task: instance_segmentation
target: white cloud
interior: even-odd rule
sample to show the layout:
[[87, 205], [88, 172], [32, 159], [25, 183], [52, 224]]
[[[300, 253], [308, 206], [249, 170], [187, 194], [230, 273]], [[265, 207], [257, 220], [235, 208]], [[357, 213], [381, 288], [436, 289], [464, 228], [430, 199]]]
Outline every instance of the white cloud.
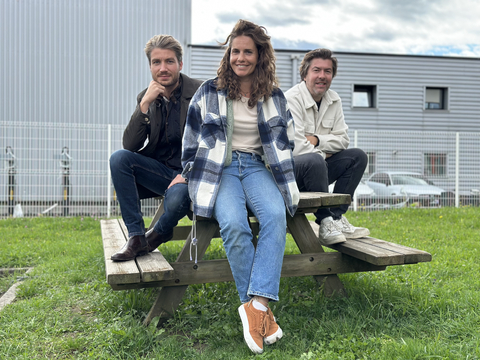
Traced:
[[255, 0], [230, 1], [226, 0], [192, 0], [193, 44], [214, 44], [218, 41], [224, 41], [239, 18], [248, 19], [267, 28], [275, 47], [308, 49], [322, 46], [338, 51], [367, 52], [405, 54], [426, 54], [480, 57], [480, 22], [476, 19], [480, 11], [480, 2], [473, 0], [458, 0], [454, 2], [443, 0], [365, 0], [361, 2], [354, 0], [285, 0], [281, 1], [265, 0], [259, 2]]

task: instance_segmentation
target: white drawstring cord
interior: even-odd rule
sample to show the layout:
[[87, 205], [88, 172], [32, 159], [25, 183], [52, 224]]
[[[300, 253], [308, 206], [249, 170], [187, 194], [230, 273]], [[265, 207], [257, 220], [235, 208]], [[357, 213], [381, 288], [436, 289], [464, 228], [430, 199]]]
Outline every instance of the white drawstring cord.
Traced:
[[190, 245], [190, 261], [192, 261], [192, 246], [196, 247], [195, 248], [195, 264], [197, 264], [197, 250], [198, 250], [197, 246], [196, 229], [196, 217], [195, 213], [193, 213], [192, 228], [192, 237]]

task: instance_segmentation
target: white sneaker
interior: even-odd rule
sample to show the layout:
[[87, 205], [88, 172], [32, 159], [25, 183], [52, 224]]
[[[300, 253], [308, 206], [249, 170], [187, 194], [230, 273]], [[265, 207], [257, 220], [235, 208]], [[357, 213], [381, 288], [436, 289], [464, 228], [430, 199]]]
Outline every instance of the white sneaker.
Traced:
[[342, 216], [339, 220], [335, 220], [335, 222], [342, 232], [346, 239], [355, 239], [365, 237], [370, 235], [370, 233], [369, 229], [361, 227], [356, 227], [350, 224], [346, 217]]
[[319, 231], [319, 240], [321, 244], [326, 246], [344, 242], [347, 240], [341, 230], [333, 219], [332, 217], [327, 217], [322, 220], [320, 224]]

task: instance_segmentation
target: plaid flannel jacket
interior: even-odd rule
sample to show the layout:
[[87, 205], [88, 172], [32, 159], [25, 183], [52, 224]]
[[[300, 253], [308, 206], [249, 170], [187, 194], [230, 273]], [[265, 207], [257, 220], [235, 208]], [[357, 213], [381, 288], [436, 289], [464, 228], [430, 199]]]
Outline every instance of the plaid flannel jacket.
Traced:
[[[205, 217], [211, 217], [226, 157], [227, 141], [226, 137], [227, 119], [226, 89], [218, 91], [214, 79], [210, 79], [203, 83], [195, 94], [190, 103], [183, 140], [182, 162], [183, 170], [182, 176], [188, 180], [189, 193], [194, 206], [193, 213]], [[258, 127], [264, 153], [263, 159], [267, 167], [272, 173], [285, 202], [289, 214], [293, 216], [297, 208], [299, 200], [299, 191], [295, 180], [293, 156], [292, 151], [294, 147], [294, 126], [284, 93], [277, 88], [266, 102], [260, 100], [257, 105]]]

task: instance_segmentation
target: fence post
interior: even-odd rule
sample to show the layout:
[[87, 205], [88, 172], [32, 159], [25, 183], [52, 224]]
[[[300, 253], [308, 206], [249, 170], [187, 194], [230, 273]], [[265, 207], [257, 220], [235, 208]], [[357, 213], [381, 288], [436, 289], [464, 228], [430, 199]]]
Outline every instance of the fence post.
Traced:
[[111, 173], [109, 167], [109, 159], [111, 155], [111, 124], [108, 124], [107, 127], [107, 218], [111, 218]]
[[62, 176], [63, 198], [62, 200], [63, 214], [65, 217], [69, 215], [70, 197], [69, 198], [70, 192], [70, 186], [69, 175], [71, 156], [69, 155], [69, 151], [68, 147], [64, 146], [61, 153], [60, 158], [60, 165], [62, 172]]
[[292, 82], [291, 86], [293, 87], [294, 86], [297, 84], [297, 75], [299, 70], [298, 65], [299, 56], [297, 55], [291, 55], [292, 67]]
[[455, 207], [459, 208], [459, 169], [460, 149], [460, 135], [458, 131], [456, 134], [456, 158], [455, 163], [456, 161], [455, 168]]
[[[353, 211], [355, 211], [355, 213], [358, 209], [357, 208], [357, 193], [355, 190], [353, 198]], [[354, 148], [357, 148], [358, 146], [358, 132], [356, 129], [354, 132]]]
[[7, 198], [8, 215], [12, 217], [14, 213], [15, 199], [15, 182], [16, 168], [15, 161], [16, 157], [14, 156], [12, 148], [8, 145], [5, 150], [6, 154], [5, 161], [7, 162], [8, 172]]

